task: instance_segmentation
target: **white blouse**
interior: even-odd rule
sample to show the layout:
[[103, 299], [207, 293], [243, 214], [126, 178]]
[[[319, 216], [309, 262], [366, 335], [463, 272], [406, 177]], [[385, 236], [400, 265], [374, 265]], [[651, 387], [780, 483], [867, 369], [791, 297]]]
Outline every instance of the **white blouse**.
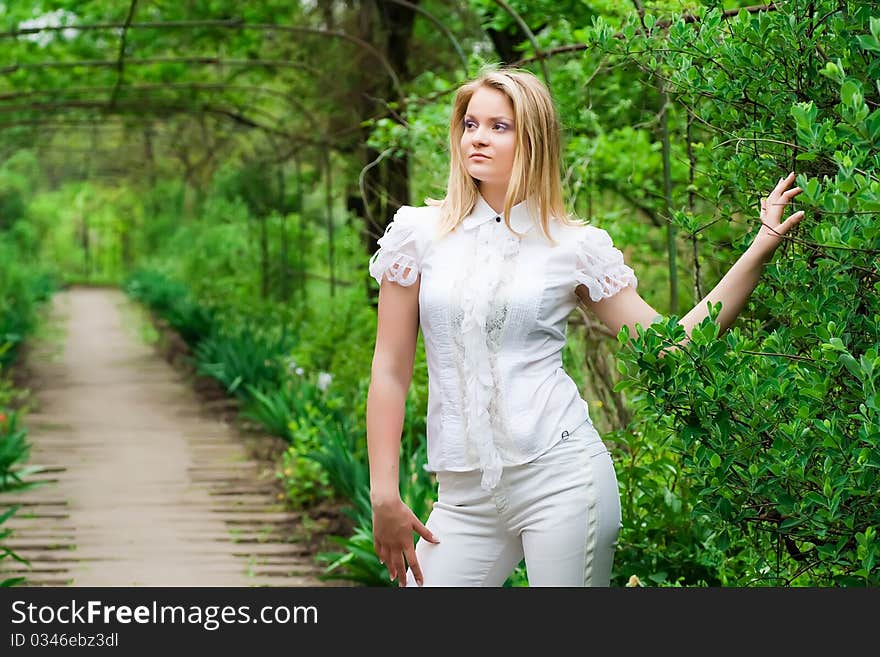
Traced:
[[455, 230], [438, 240], [439, 208], [403, 206], [394, 216], [369, 263], [369, 272], [381, 286], [383, 277], [408, 287], [421, 277], [418, 302], [428, 370], [427, 471], [482, 469], [481, 486], [490, 491], [501, 479], [502, 467], [529, 462], [585, 423], [595, 433], [586, 404], [574, 382], [561, 367], [568, 317], [578, 302], [574, 289], [585, 284], [593, 301], [609, 297], [628, 285], [637, 287], [637, 279], [606, 231], [590, 225], [569, 226], [555, 220], [550, 222], [550, 234], [559, 243], [554, 247], [545, 237], [524, 201], [511, 209], [511, 225], [523, 238], [510, 231], [501, 218], [480, 195], [472, 211]]

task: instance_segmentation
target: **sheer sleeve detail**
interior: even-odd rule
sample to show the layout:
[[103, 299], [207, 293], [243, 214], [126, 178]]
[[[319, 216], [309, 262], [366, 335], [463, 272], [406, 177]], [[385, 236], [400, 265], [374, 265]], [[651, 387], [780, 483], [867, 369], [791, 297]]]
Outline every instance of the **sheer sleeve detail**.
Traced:
[[381, 285], [384, 275], [389, 280], [404, 286], [410, 286], [417, 280], [420, 270], [419, 231], [413, 216], [405, 211], [406, 206], [402, 206], [397, 212], [391, 222], [387, 225], [385, 233], [378, 241], [379, 248], [369, 260], [369, 273]]
[[628, 285], [637, 288], [637, 279], [632, 268], [625, 264], [622, 252], [614, 246], [610, 234], [596, 226], [584, 226], [578, 238], [576, 248], [575, 287], [583, 283], [587, 288], [593, 302], [612, 296]]

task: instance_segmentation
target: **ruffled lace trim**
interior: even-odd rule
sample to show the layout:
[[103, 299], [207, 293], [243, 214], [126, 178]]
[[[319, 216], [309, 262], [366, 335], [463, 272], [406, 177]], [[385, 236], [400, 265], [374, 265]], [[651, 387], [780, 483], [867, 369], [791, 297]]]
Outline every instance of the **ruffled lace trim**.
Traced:
[[404, 286], [410, 286], [417, 280], [419, 273], [419, 265], [415, 257], [417, 248], [417, 232], [414, 226], [396, 218], [386, 226], [385, 234], [378, 241], [379, 248], [371, 258], [369, 264], [369, 273], [380, 285], [385, 274], [389, 280]]
[[612, 296], [628, 285], [636, 289], [638, 282], [632, 268], [625, 264], [622, 252], [614, 246], [611, 237], [605, 230], [592, 226], [585, 226], [577, 245], [577, 261], [575, 273], [576, 286], [582, 284], [586, 286], [593, 302]]
[[488, 341], [487, 318], [501, 281], [501, 270], [504, 263], [518, 253], [521, 239], [511, 234], [505, 235], [502, 245], [492, 244], [496, 240], [487, 231], [481, 231], [477, 247], [478, 257], [474, 259], [470, 284], [464, 285], [461, 303], [463, 312], [461, 334], [464, 351], [463, 365], [464, 373], [464, 414], [467, 425], [467, 436], [477, 455], [482, 472], [481, 487], [486, 490], [492, 490], [499, 483], [502, 475], [503, 461], [493, 439], [493, 429], [489, 411], [492, 394], [496, 383], [492, 374], [491, 357]]

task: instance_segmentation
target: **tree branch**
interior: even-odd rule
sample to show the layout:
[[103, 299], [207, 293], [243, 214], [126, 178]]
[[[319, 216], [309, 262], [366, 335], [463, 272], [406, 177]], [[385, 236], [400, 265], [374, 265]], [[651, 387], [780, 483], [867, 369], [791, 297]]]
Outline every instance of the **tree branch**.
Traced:
[[229, 20], [210, 20], [127, 23], [100, 23], [71, 26], [51, 26], [22, 28], [0, 33], [0, 38], [14, 38], [23, 35], [65, 30], [73, 28], [80, 31], [99, 30], [133, 29], [188, 29], [200, 27], [213, 27], [224, 29], [275, 31], [302, 34], [307, 34], [332, 37], [348, 41], [366, 50], [378, 60], [390, 78], [399, 96], [403, 96], [400, 82], [389, 61], [372, 44], [346, 33], [299, 26], [264, 24], [249, 24], [240, 18]]
[[[740, 12], [757, 13], [768, 12], [778, 10], [774, 2], [766, 5], [759, 5], [725, 10], [722, 15], [724, 19], [736, 16]], [[563, 54], [582, 51], [592, 47], [588, 44], [579, 43], [561, 46], [544, 51], [539, 57], [545, 58]], [[675, 21], [671, 19], [666, 19], [655, 22], [654, 29], [666, 29]], [[684, 14], [679, 18], [686, 23], [699, 23], [701, 18], [690, 14]], [[536, 57], [525, 58], [513, 63], [514, 66], [521, 66], [535, 61], [540, 58]], [[625, 36], [621, 31], [612, 36], [620, 40], [625, 40]]]
[[126, 42], [128, 29], [136, 12], [137, 0], [131, 0], [131, 4], [129, 8], [129, 12], [126, 18], [125, 24], [122, 29], [118, 56], [117, 71], [117, 79], [110, 100], [110, 106], [113, 107], [116, 102], [119, 89], [123, 83], [124, 75], [124, 61]]

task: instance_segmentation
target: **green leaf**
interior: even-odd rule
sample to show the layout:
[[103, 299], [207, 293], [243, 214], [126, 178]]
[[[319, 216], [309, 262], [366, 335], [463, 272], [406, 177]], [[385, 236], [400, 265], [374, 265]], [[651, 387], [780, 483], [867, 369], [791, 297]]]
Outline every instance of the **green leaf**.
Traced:
[[863, 373], [858, 361], [848, 353], [842, 353], [840, 357], [846, 368], [852, 375], [861, 380]]
[[863, 101], [863, 97], [861, 93], [861, 85], [856, 81], [848, 78], [841, 87], [840, 95], [842, 103], [851, 107], [857, 107], [861, 105]]
[[800, 185], [803, 190], [803, 195], [806, 199], [815, 200], [818, 196], [821, 190], [821, 186], [818, 180], [814, 178], [810, 178]]
[[880, 52], [880, 41], [873, 35], [859, 35], [857, 39], [859, 46], [864, 50], [875, 52]]
[[800, 525], [805, 522], [805, 518], [796, 517], [788, 518], [782, 521], [779, 525], [779, 530], [786, 530]]

